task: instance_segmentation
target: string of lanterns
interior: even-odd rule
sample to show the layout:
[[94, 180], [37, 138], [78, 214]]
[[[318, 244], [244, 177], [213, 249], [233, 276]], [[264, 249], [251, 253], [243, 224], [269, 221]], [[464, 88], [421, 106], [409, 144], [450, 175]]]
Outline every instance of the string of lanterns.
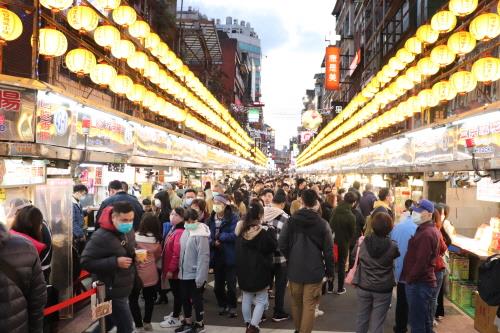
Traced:
[[[481, 41], [492, 39], [500, 34], [500, 16], [495, 13], [488, 13], [479, 15], [472, 20], [469, 27], [469, 31], [460, 31], [451, 35], [445, 45], [440, 45], [431, 50], [430, 56], [420, 59], [415, 66], [411, 67], [398, 77], [394, 82], [383, 90], [383, 86], [389, 82], [422, 52], [422, 46], [436, 42], [435, 34], [451, 32], [456, 26], [456, 16], [465, 16], [473, 12], [477, 7], [477, 0], [475, 6], [469, 6], [475, 1], [466, 1], [452, 0], [449, 4], [449, 11], [439, 11], [432, 17], [430, 25], [421, 26], [417, 31], [416, 36], [408, 39], [403, 48], [398, 51], [367, 85], [359, 94], [355, 96], [343, 111], [324, 128], [298, 158], [298, 164], [303, 165], [309, 163], [331, 151], [331, 148], [327, 150], [319, 150], [328, 144], [356, 126], [361, 122], [370, 118], [390, 102], [394, 101], [427, 77], [436, 74], [440, 68], [452, 64], [457, 55], [461, 56], [472, 51], [476, 45], [476, 40]], [[455, 73], [448, 82], [437, 85], [435, 89], [424, 89], [418, 94], [422, 107], [432, 107], [438, 105], [440, 100], [451, 100], [458, 94], [464, 94], [475, 89], [478, 81], [487, 83], [497, 80], [500, 71], [498, 58], [487, 57], [476, 61], [472, 67], [471, 72], [463, 71]], [[461, 1], [467, 7], [460, 6]], [[359, 110], [355, 117], [350, 117]], [[390, 119], [401, 119], [401, 116]]]

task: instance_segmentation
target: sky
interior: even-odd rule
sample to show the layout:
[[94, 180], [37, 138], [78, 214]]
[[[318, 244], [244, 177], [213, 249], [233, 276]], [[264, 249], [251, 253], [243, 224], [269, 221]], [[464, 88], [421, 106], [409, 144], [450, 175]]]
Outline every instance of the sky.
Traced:
[[[280, 149], [284, 145], [288, 145], [289, 139], [297, 133], [296, 129], [300, 124], [300, 113], [303, 107], [302, 99], [305, 94], [305, 90], [314, 88], [314, 74], [322, 71], [320, 67], [327, 44], [325, 40], [333, 28], [334, 20], [331, 13], [335, 4], [335, 0], [217, 0], [184, 0], [185, 11], [189, 5], [211, 18], [225, 20], [226, 16], [230, 16], [234, 19], [243, 20], [251, 23], [261, 40], [263, 57], [262, 62], [262, 100], [265, 104], [264, 113], [264, 121], [276, 130], [276, 147]], [[182, 1], [178, 0], [178, 8]]]

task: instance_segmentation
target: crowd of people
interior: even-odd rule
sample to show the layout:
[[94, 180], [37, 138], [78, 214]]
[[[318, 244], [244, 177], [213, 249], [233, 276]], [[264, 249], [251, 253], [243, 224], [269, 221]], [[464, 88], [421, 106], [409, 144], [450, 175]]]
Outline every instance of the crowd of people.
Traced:
[[[312, 333], [315, 318], [322, 315], [320, 301], [323, 294], [347, 294], [346, 282], [354, 286], [358, 302], [356, 332], [383, 332], [387, 314], [392, 302], [393, 288], [397, 289], [395, 333], [407, 332], [409, 325], [413, 333], [430, 333], [444, 316], [443, 297], [443, 283], [447, 265], [447, 249], [453, 235], [453, 227], [447, 218], [449, 210], [447, 206], [424, 199], [414, 202], [407, 199], [406, 208], [399, 221], [395, 221], [394, 196], [390, 189], [381, 187], [376, 195], [371, 184], [364, 185], [363, 193], [359, 181], [347, 189], [338, 188], [333, 184], [296, 179], [274, 178], [259, 179], [244, 178], [213, 183], [207, 182], [203, 189], [181, 189], [170, 183], [163, 184], [151, 198], [140, 200], [128, 192], [128, 185], [118, 180], [109, 183], [108, 194], [96, 214], [95, 232], [89, 237], [84, 230], [84, 217], [93, 211], [82, 209], [80, 202], [89, 190], [83, 185], [75, 184], [73, 194], [73, 232], [74, 256], [94, 279], [105, 283], [107, 300], [112, 301], [113, 311], [106, 319], [106, 331], [116, 327], [118, 333], [153, 331], [151, 323], [155, 305], [168, 302], [169, 294], [173, 298], [171, 313], [165, 315], [160, 327], [191, 333], [205, 332], [205, 315], [204, 297], [209, 276], [213, 272], [214, 292], [219, 310], [217, 315], [234, 319], [239, 317], [238, 302], [240, 297], [242, 318], [248, 333], [259, 332], [273, 298], [272, 321], [277, 322], [292, 319], [297, 333]], [[19, 291], [4, 297], [14, 302], [7, 312], [0, 311], [0, 324], [15, 331], [28, 325], [31, 333], [43, 326], [42, 309], [46, 302], [46, 282], [50, 273], [50, 231], [39, 209], [26, 200], [12, 201], [6, 228], [0, 225], [0, 267], [10, 267], [14, 262], [5, 263], [3, 253], [18, 253], [23, 255], [19, 264], [27, 267], [19, 278], [16, 274], [3, 285], [17, 285]], [[285, 307], [285, 296], [288, 287], [291, 302], [289, 311]], [[143, 310], [139, 305], [141, 294], [144, 300]], [[28, 290], [23, 285], [24, 281], [31, 281]], [[23, 297], [28, 301], [23, 309]]]

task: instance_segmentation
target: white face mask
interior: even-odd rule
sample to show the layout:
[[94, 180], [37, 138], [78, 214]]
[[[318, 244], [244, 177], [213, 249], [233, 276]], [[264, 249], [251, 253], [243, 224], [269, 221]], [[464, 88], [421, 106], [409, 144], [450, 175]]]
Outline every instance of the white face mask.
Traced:
[[161, 208], [162, 206], [162, 204], [160, 200], [159, 199], [155, 199], [154, 202], [155, 207], [157, 208]]
[[424, 221], [422, 219], [421, 213], [420, 213], [413, 211], [411, 215], [411, 216], [413, 223], [417, 224], [418, 225], [422, 224]]
[[213, 211], [218, 214], [224, 211], [225, 207], [226, 206], [218, 205], [214, 205], [213, 207]]

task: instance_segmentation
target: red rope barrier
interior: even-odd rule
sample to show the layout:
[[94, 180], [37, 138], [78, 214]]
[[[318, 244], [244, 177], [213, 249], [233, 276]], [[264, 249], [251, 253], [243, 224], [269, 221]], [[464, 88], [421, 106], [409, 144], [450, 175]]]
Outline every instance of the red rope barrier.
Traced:
[[96, 294], [97, 289], [95, 288], [94, 288], [90, 290], [82, 293], [76, 296], [65, 301], [52, 306], [48, 307], [44, 309], [44, 316], [46, 316], [58, 311], [69, 306], [79, 302], [85, 299], [90, 297], [91, 295]]

